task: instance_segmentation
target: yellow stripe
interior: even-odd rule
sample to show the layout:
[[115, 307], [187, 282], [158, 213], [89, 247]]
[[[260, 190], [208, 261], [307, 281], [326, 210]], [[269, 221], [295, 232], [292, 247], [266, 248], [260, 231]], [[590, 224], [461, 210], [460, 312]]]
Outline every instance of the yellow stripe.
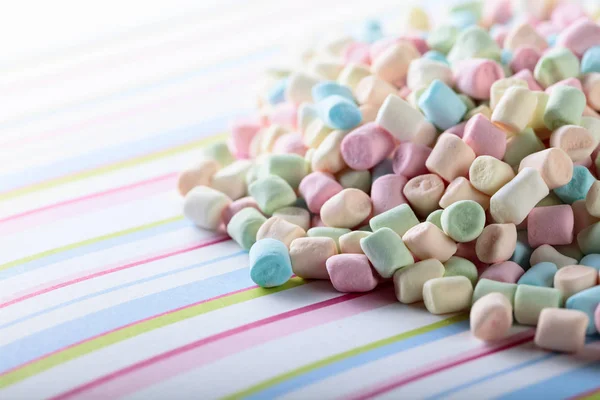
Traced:
[[95, 168], [70, 175], [60, 177], [19, 188], [0, 194], [0, 201], [4, 201], [43, 190], [101, 175], [150, 162], [199, 148], [200, 147], [220, 141], [227, 137], [227, 133], [221, 133], [212, 136], [164, 150], [140, 156], [108, 165]]

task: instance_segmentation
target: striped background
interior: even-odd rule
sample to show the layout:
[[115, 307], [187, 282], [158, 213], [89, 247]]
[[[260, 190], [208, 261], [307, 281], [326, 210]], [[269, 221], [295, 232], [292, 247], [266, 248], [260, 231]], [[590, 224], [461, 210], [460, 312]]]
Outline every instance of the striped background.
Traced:
[[591, 339], [584, 355], [576, 357], [541, 352], [531, 345], [532, 330], [517, 327], [507, 340], [488, 348], [470, 337], [466, 315], [432, 316], [420, 307], [397, 304], [388, 284], [369, 294], [340, 294], [324, 282], [305, 282], [296, 278], [280, 288], [267, 290], [255, 287], [247, 275], [247, 255], [226, 237], [196, 229], [181, 217], [181, 200], [173, 190], [177, 171], [196, 160], [203, 145], [222, 138], [230, 118], [251, 112], [253, 83], [262, 68], [280, 61], [290, 46], [284, 38], [305, 38], [311, 32], [339, 26], [349, 30], [360, 17], [381, 15], [392, 30], [402, 10], [395, 1], [352, 2], [337, 0], [307, 0], [282, 7], [274, 0], [227, 0], [87, 42], [2, 65], [0, 135], [0, 399], [50, 398], [59, 399], [121, 398], [158, 399], [179, 397], [240, 398], [485, 398], [564, 398], [592, 394], [600, 384], [600, 343]]

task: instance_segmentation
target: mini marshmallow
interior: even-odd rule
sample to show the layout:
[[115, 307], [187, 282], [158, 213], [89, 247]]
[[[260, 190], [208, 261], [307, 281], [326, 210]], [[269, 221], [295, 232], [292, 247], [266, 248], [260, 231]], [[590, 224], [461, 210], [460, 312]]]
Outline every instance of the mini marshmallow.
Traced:
[[469, 176], [470, 182], [475, 189], [489, 196], [493, 195], [501, 188], [515, 177], [515, 174], [510, 165], [491, 156], [479, 156], [473, 162], [469, 170]]
[[343, 190], [342, 186], [329, 174], [321, 172], [313, 172], [304, 177], [299, 186], [299, 192], [306, 202], [309, 210], [315, 214], [319, 214], [322, 206], [331, 197]]
[[487, 58], [499, 61], [501, 51], [498, 45], [486, 31], [480, 27], [476, 26], [470, 26], [459, 33], [454, 44], [448, 54], [448, 60], [453, 64], [463, 60], [475, 58]]
[[554, 189], [554, 193], [565, 203], [570, 204], [578, 200], [585, 200], [586, 197], [589, 190], [595, 181], [594, 177], [586, 167], [575, 165], [573, 169], [573, 174], [571, 180], [567, 184]]
[[582, 57], [588, 49], [599, 44], [600, 42], [600, 27], [596, 24], [586, 18], [582, 18], [569, 25], [562, 31], [557, 40], [557, 45], [563, 47], [569, 48], [577, 57]]
[[378, 280], [366, 256], [362, 254], [339, 254], [328, 258], [326, 262], [326, 267], [333, 286], [337, 290], [341, 292], [367, 292], [372, 290], [378, 285]]
[[509, 31], [504, 42], [504, 48], [515, 52], [519, 47], [526, 46], [532, 47], [540, 51], [544, 51], [548, 47], [548, 43], [542, 36], [537, 33], [534, 26], [528, 23], [521, 23], [523, 24], [516, 25]]
[[343, 235], [339, 237], [340, 253], [364, 254], [364, 253], [360, 245], [360, 240], [372, 234], [371, 232], [363, 231], [353, 231]]
[[537, 103], [537, 98], [530, 90], [519, 86], [515, 86], [507, 89], [495, 108], [492, 115], [491, 121], [498, 126], [507, 131], [514, 134], [524, 130], [534, 114]]
[[572, 209], [569, 205], [557, 205], [553, 206], [535, 208], [529, 213], [527, 221], [528, 241], [531, 247], [537, 247], [543, 244], [556, 245], [569, 245], [573, 240], [574, 215]]
[[250, 276], [253, 282], [262, 287], [268, 288], [282, 285], [288, 281], [292, 275], [292, 269], [288, 249], [284, 244], [277, 240], [268, 238], [257, 241], [250, 249], [249, 256], [249, 264]]
[[396, 95], [389, 95], [383, 103], [377, 115], [376, 124], [387, 131], [398, 141], [412, 141], [417, 138], [421, 138], [433, 135], [434, 137], [436, 133], [435, 127], [425, 119], [422, 113], [417, 110], [404, 100]]
[[506, 297], [509, 302], [514, 306], [514, 299], [517, 287], [517, 284], [512, 283], [508, 283], [487, 279], [480, 279], [475, 287], [472, 300], [473, 304], [477, 302], [481, 298], [490, 293], [499, 293]]
[[247, 191], [246, 177], [248, 170], [253, 166], [253, 161], [241, 159], [234, 162], [228, 166], [218, 171], [213, 176], [211, 180], [211, 186], [216, 189], [228, 195], [231, 199], [236, 200], [246, 195]]
[[425, 217], [438, 208], [438, 204], [444, 192], [445, 188], [443, 180], [438, 176], [434, 174], [425, 174], [413, 178], [408, 181], [404, 187], [403, 193], [414, 211], [421, 217]]
[[326, 237], [301, 237], [292, 241], [289, 247], [289, 250], [293, 273], [302, 278], [307, 279], [329, 279], [329, 275], [326, 268], [326, 260], [337, 254], [337, 246], [333, 239]]
[[495, 221], [499, 223], [509, 223], [520, 224], [539, 201], [549, 194], [549, 190], [543, 179], [538, 171], [532, 168], [525, 168], [517, 174], [515, 178], [505, 185], [492, 196], [490, 200], [490, 212]]
[[303, 141], [304, 145], [310, 149], [316, 149], [325, 139], [333, 130], [333, 129], [328, 126], [320, 119], [314, 119], [308, 126], [303, 137]]
[[258, 205], [254, 199], [250, 196], [247, 196], [234, 201], [229, 204], [223, 211], [222, 217], [223, 223], [227, 226], [232, 217], [239, 211], [245, 208], [249, 207], [254, 208], [260, 212]]
[[470, 313], [470, 323], [471, 333], [477, 338], [484, 341], [489, 342], [497, 341], [507, 336], [509, 330], [512, 325], [513, 319], [513, 309], [511, 304], [506, 297], [499, 293], [489, 293], [481, 298], [473, 304]]
[[435, 259], [427, 259], [405, 267], [395, 272], [393, 276], [396, 297], [401, 303], [408, 304], [418, 302], [423, 300], [423, 286], [429, 279], [440, 278], [444, 276], [444, 267], [441, 262]]
[[222, 221], [222, 217], [225, 210], [231, 203], [231, 199], [226, 195], [212, 188], [204, 186], [198, 186], [188, 191], [184, 199], [183, 208], [183, 214], [196, 225], [204, 229], [215, 230], [219, 227]]
[[290, 206], [292, 207], [284, 207], [279, 209], [273, 213], [273, 217], [277, 217], [295, 225], [299, 227], [305, 231], [310, 228], [310, 214], [305, 208], [296, 207]]
[[534, 72], [534, 77], [543, 87], [547, 87], [555, 83], [565, 79], [578, 76], [580, 67], [578, 58], [568, 49], [564, 48], [556, 47], [545, 52], [536, 65]]
[[403, 194], [403, 188], [407, 182], [406, 178], [400, 175], [388, 174], [375, 180], [372, 185], [371, 190], [371, 198], [373, 206], [373, 213], [375, 216], [407, 202]]
[[546, 308], [540, 312], [534, 341], [537, 346], [552, 351], [575, 353], [583, 349], [585, 342], [586, 331], [589, 321], [589, 317], [584, 313], [580, 311], [555, 308]]
[[486, 100], [490, 98], [490, 91], [493, 83], [505, 77], [502, 67], [495, 61], [487, 59], [479, 59], [477, 58], [464, 61], [460, 63], [456, 73], [456, 87], [459, 91], [479, 100]]
[[218, 162], [221, 167], [225, 167], [229, 165], [234, 162], [236, 158], [232, 154], [228, 146], [223, 140], [219, 142], [213, 143], [203, 148], [201, 157], [204, 159], [214, 160], [214, 161]]
[[519, 279], [517, 283], [520, 285], [529, 285], [534, 286], [547, 287], [551, 288], [554, 284], [554, 276], [558, 270], [556, 264], [549, 262], [541, 262], [533, 266], [522, 275]]
[[468, 145], [455, 135], [445, 133], [440, 136], [436, 144], [426, 162], [426, 167], [432, 172], [440, 176], [445, 180], [449, 182], [460, 176], [467, 176], [471, 163], [475, 160], [476, 156], [474, 152]]
[[227, 226], [227, 232], [230, 237], [244, 249], [248, 250], [253, 246], [256, 241], [257, 233], [261, 226], [266, 222], [266, 218], [256, 209], [249, 207], [241, 210], [232, 217]]
[[476, 156], [488, 155], [501, 160], [504, 156], [506, 149], [506, 134], [482, 115], [475, 115], [466, 124], [462, 140], [472, 148]]
[[484, 209], [477, 202], [470, 200], [463, 200], [454, 203], [444, 209], [441, 218], [441, 222], [444, 233], [457, 242], [469, 242], [476, 239], [482, 232], [484, 228], [486, 218]]
[[522, 79], [527, 82], [527, 85], [528, 89], [534, 92], [541, 91], [543, 90], [541, 86], [535, 80], [535, 78], [530, 70], [522, 70], [513, 75], [513, 78], [518, 79]]
[[353, 101], [339, 95], [330, 95], [316, 104], [321, 119], [330, 129], [348, 130], [358, 126], [362, 120], [362, 115], [357, 105]]
[[537, 325], [542, 311], [547, 308], [560, 308], [562, 303], [562, 297], [560, 291], [556, 289], [547, 287], [539, 287], [527, 285], [518, 285], [515, 295], [514, 313], [516, 321], [520, 324], [525, 325]]
[[550, 138], [550, 145], [553, 147], [560, 148], [566, 152], [573, 162], [580, 162], [586, 159], [591, 155], [595, 148], [596, 144], [594, 139], [587, 129], [574, 125], [564, 125], [554, 131]]
[[556, 265], [559, 269], [569, 265], [577, 264], [577, 260], [570, 257], [565, 256], [557, 251], [555, 248], [549, 245], [542, 245], [536, 249], [531, 253], [530, 260], [530, 265], [535, 265], [542, 262], [550, 262]]
[[200, 186], [209, 186], [213, 176], [220, 169], [220, 165], [218, 162], [211, 159], [206, 159], [201, 161], [191, 168], [185, 170], [179, 175], [177, 184], [179, 193], [183, 196], [187, 195], [187, 193], [195, 187]]
[[393, 169], [395, 174], [402, 175], [409, 179], [428, 173], [426, 165], [426, 161], [431, 152], [431, 148], [423, 145], [409, 142], [402, 142], [396, 149], [393, 154]]
[[332, 132], [322, 141], [313, 154], [311, 161], [311, 166], [313, 171], [320, 171], [335, 174], [347, 167], [342, 156], [340, 146], [344, 138], [348, 135], [347, 131], [336, 130]]
[[566, 300], [571, 296], [586, 289], [596, 286], [598, 283], [598, 272], [595, 268], [582, 265], [570, 265], [562, 267], [558, 270], [554, 277], [554, 287], [560, 291], [564, 299]]
[[468, 278], [471, 282], [474, 287], [476, 283], [478, 278], [478, 271], [476, 266], [468, 259], [456, 256], [451, 256], [447, 261], [443, 263], [445, 269], [444, 276], [464, 276]]
[[518, 78], [511, 77], [509, 78], [500, 79], [493, 83], [490, 90], [490, 107], [493, 111], [495, 109], [503, 96], [508, 89], [515, 86], [524, 88], [528, 88], [528, 85], [526, 81]]
[[427, 86], [437, 78], [448, 85], [453, 85], [453, 75], [452, 71], [447, 64], [426, 58], [421, 58], [415, 60], [410, 63], [407, 74], [407, 85], [409, 89], [414, 90], [420, 87]]
[[428, 311], [433, 314], [442, 314], [458, 312], [468, 309], [471, 304], [471, 298], [473, 294], [473, 288], [470, 281], [465, 276], [451, 276], [431, 279], [426, 282], [423, 287], [423, 300]]
[[445, 208], [456, 202], [464, 200], [472, 200], [480, 204], [484, 210], [488, 210], [490, 203], [490, 197], [485, 194], [480, 192], [473, 187], [469, 180], [463, 177], [458, 177], [449, 184], [439, 202], [440, 207]]
[[436, 226], [429, 222], [423, 222], [409, 229], [402, 237], [406, 246], [417, 258], [422, 260], [432, 258], [445, 262], [456, 253], [457, 247], [455, 242]]
[[573, 174], [573, 162], [567, 153], [562, 148], [550, 148], [532, 154], [526, 157], [520, 162], [519, 171], [529, 167], [538, 170], [549, 189], [554, 189], [566, 185], [571, 181]]
[[351, 228], [358, 225], [367, 218], [371, 214], [372, 208], [371, 200], [369, 196], [363, 192], [357, 189], [344, 189], [328, 199], [322, 206], [320, 214], [322, 220], [326, 226], [341, 228]]
[[344, 97], [350, 101], [354, 101], [354, 97], [350, 88], [333, 81], [323, 81], [314, 85], [311, 90], [312, 96], [314, 103], [317, 103], [326, 98], [330, 96], [337, 95]]
[[490, 266], [484, 270], [481, 274], [479, 278], [502, 282], [507, 283], [511, 283], [515, 284], [524, 273], [524, 269], [516, 263], [512, 261], [504, 261]]
[[388, 228], [381, 228], [374, 232], [370, 235], [360, 240], [360, 244], [363, 251], [381, 277], [386, 278], [391, 278], [395, 271], [406, 266], [414, 263], [414, 258], [398, 234]]
[[529, 155], [544, 150], [545, 146], [536, 134], [531, 128], [527, 128], [519, 134], [508, 139], [506, 148], [506, 152], [503, 160], [510, 165], [516, 168], [523, 159]]
[[582, 91], [572, 87], [566, 86], [558, 86], [552, 90], [548, 100], [544, 114], [544, 123], [549, 130], [554, 130], [564, 125], [575, 125], [579, 123], [586, 104], [586, 100], [585, 95]]
[[510, 63], [510, 67], [512, 71], [516, 73], [523, 70], [527, 70], [533, 72], [537, 63], [542, 56], [542, 52], [537, 49], [537, 48], [529, 46], [521, 46], [515, 50], [513, 58]]
[[381, 106], [389, 95], [395, 95], [397, 91], [396, 87], [385, 81], [374, 76], [366, 76], [358, 83], [355, 90], [355, 94], [358, 101], [361, 105], [369, 104], [377, 107]]
[[506, 224], [491, 224], [485, 227], [480, 235], [477, 239], [476, 246], [476, 253], [479, 260], [486, 263], [493, 264], [509, 260], [515, 251], [517, 240], [517, 233], [516, 226], [510, 222]]
[[459, 123], [467, 111], [467, 108], [458, 95], [447, 85], [443, 82], [436, 79], [429, 85], [427, 89], [420, 97], [418, 103], [419, 107], [430, 122], [440, 129], [445, 130]]
[[279, 241], [283, 243], [288, 247], [289, 247], [292, 241], [298, 238], [305, 237], [306, 233], [304, 229], [283, 219], [274, 216], [268, 219], [261, 226], [257, 232], [256, 239], [259, 240], [266, 238], [271, 238]]
[[400, 41], [389, 46], [379, 54], [372, 60], [371, 70], [373, 74], [383, 80], [396, 86], [400, 86], [400, 84], [407, 74], [410, 63], [414, 60], [420, 58], [420, 53], [412, 44], [407, 41]]
[[271, 175], [267, 177], [258, 179], [251, 184], [248, 189], [250, 195], [255, 199], [259, 206], [259, 207], [265, 214], [270, 215], [275, 211], [280, 208], [292, 205], [297, 199], [296, 195], [293, 189], [285, 180], [278, 176], [274, 175]]
[[399, 235], [402, 236], [410, 229], [420, 223], [418, 219], [411, 208], [408, 204], [402, 204], [373, 217], [369, 222], [372, 231], [376, 231], [382, 228], [389, 228]]
[[341, 155], [346, 164], [351, 168], [357, 170], [366, 170], [370, 169], [379, 163], [389, 155], [391, 150], [394, 146], [394, 141], [392, 137], [386, 130], [372, 122], [361, 126], [348, 134], [341, 142]]
[[308, 237], [325, 237], [333, 239], [335, 242], [338, 253], [340, 252], [339, 243], [339, 238], [343, 235], [347, 233], [351, 232], [350, 229], [344, 228], [335, 228], [320, 226], [315, 226], [313, 223], [313, 227], [306, 232]]

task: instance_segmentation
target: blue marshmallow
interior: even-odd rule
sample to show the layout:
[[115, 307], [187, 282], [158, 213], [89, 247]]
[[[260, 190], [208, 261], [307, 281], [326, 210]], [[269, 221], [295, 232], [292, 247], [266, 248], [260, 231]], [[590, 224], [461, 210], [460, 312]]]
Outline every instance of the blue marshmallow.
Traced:
[[274, 105], [283, 102], [285, 99], [285, 92], [287, 85], [287, 79], [281, 79], [268, 91], [267, 96], [267, 101], [272, 105]]
[[438, 51], [434, 50], [431, 50], [427, 52], [421, 57], [444, 63], [445, 65], [449, 65], [449, 63], [447, 59], [444, 54]]
[[363, 42], [372, 43], [382, 38], [383, 34], [382, 27], [379, 21], [375, 20], [366, 20], [362, 25], [357, 35], [358, 40]]
[[589, 266], [595, 268], [600, 271], [600, 254], [588, 254], [581, 259], [579, 263], [581, 265]]
[[249, 253], [250, 265], [250, 276], [253, 282], [262, 287], [274, 287], [282, 285], [290, 279], [293, 273], [289, 253], [285, 244], [277, 240], [269, 238], [265, 238], [258, 241], [252, 246]]
[[584, 54], [581, 61], [581, 73], [584, 74], [596, 72], [600, 72], [600, 46], [595, 46], [588, 49]]
[[558, 270], [557, 266], [553, 263], [549, 262], [542, 262], [533, 266], [523, 274], [517, 283], [520, 284], [524, 284], [533, 286], [548, 287], [553, 287], [554, 276]]
[[420, 97], [418, 103], [419, 107], [423, 112], [428, 120], [441, 130], [445, 130], [458, 124], [462, 119], [467, 110], [466, 106], [457, 94], [443, 82], [439, 80], [434, 80]]
[[321, 120], [329, 127], [333, 129], [348, 130], [358, 126], [362, 120], [362, 115], [357, 105], [346, 98], [339, 95], [332, 95], [317, 103], [317, 107]]
[[317, 103], [326, 98], [333, 95], [338, 95], [343, 97], [353, 102], [354, 102], [354, 98], [351, 89], [345, 86], [333, 81], [325, 81], [317, 84], [313, 86], [312, 91], [312, 96], [315, 103]]
[[600, 286], [595, 286], [572, 295], [566, 302], [566, 308], [578, 310], [587, 314], [589, 318], [589, 322], [586, 334], [592, 335], [598, 332], [595, 326], [594, 319], [594, 314], [596, 309], [600, 303]]
[[570, 182], [563, 186], [554, 189], [554, 193], [566, 204], [571, 204], [578, 200], [584, 200], [590, 188], [595, 181], [595, 178], [587, 168], [583, 166], [574, 166], [573, 172], [573, 176]]

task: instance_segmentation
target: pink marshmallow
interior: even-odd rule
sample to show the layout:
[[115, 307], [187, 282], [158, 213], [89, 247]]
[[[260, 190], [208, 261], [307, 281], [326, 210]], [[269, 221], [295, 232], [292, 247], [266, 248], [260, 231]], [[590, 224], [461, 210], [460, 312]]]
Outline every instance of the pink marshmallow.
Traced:
[[343, 56], [344, 63], [355, 63], [367, 65], [371, 64], [370, 52], [370, 48], [369, 44], [365, 43], [360, 43], [356, 42], [350, 44], [344, 49]]
[[522, 70], [528, 70], [533, 72], [537, 63], [543, 54], [536, 48], [531, 46], [523, 46], [518, 48], [515, 52], [512, 60], [510, 63], [511, 70], [516, 73]]
[[451, 127], [442, 133], [450, 133], [455, 135], [461, 138], [463, 137], [465, 128], [468, 121], [464, 121], [460, 123], [452, 127]]
[[535, 79], [532, 73], [529, 69], [523, 69], [518, 72], [511, 77], [513, 78], [517, 78], [522, 79], [526, 81], [528, 86], [528, 89], [532, 91], [542, 91], [543, 89]]
[[487, 26], [490, 26], [496, 24], [504, 24], [508, 22], [512, 16], [511, 4], [510, 0], [502, 0], [490, 1], [492, 0], [483, 2], [483, 10], [484, 20]]
[[423, 145], [410, 142], [402, 142], [396, 149], [393, 154], [393, 169], [395, 174], [402, 175], [409, 179], [413, 178], [419, 175], [428, 174], [429, 172], [425, 165], [426, 160], [431, 152], [431, 148]]
[[305, 200], [309, 209], [312, 213], [319, 214], [323, 204], [333, 196], [342, 191], [343, 187], [336, 181], [332, 175], [322, 172], [313, 172], [303, 178], [299, 185], [299, 192]]
[[232, 154], [237, 158], [250, 158], [250, 145], [253, 139], [261, 128], [261, 126], [258, 122], [252, 121], [237, 121], [230, 128], [231, 133], [228, 142], [228, 146]]
[[464, 130], [463, 141], [471, 147], [477, 156], [488, 155], [496, 158], [502, 160], [506, 151], [506, 134], [485, 117], [481, 114], [477, 114], [469, 120]]
[[[559, 35], [557, 39], [556, 46], [569, 48], [574, 54], [580, 57], [590, 48], [594, 46], [600, 45], [600, 26], [597, 24], [584, 18], [579, 20], [568, 26], [557, 23], [556, 25], [566, 28]], [[561, 7], [557, 7], [557, 11], [560, 11]], [[553, 12], [553, 19], [554, 21], [554, 16], [557, 12]]]
[[571, 27], [581, 20], [587, 20], [585, 12], [581, 6], [575, 2], [571, 1], [567, 1], [558, 4], [554, 9], [551, 15], [550, 20], [557, 26], [562, 29]]
[[554, 88], [560, 86], [568, 86], [576, 88], [582, 91], [583, 91], [583, 87], [580, 80], [576, 78], [568, 78], [563, 80], [562, 80], [548, 87], [545, 91], [547, 94], [551, 94]]
[[570, 205], [557, 205], [555, 206], [539, 207], [535, 208], [529, 213], [527, 226], [528, 234], [528, 241], [531, 247], [537, 247], [544, 244], [553, 245], [565, 245], [569, 244], [573, 241], [574, 219], [573, 211]]
[[280, 154], [297, 154], [301, 156], [304, 156], [307, 150], [306, 146], [304, 144], [303, 139], [301, 134], [297, 132], [291, 132], [283, 135], [278, 138], [275, 143], [273, 147], [273, 153]]
[[338, 254], [327, 259], [326, 264], [326, 268], [329, 274], [333, 287], [340, 292], [365, 292], [373, 290], [378, 285], [378, 280], [367, 258], [364, 254]]
[[501, 282], [510, 283], [517, 283], [520, 277], [524, 274], [524, 270], [521, 266], [516, 263], [512, 261], [504, 261], [504, 262], [493, 264], [483, 271], [479, 279], [487, 279]]
[[399, 205], [408, 203], [403, 194], [403, 190], [408, 180], [404, 176], [392, 174], [388, 174], [380, 177], [373, 182], [371, 190], [371, 198], [373, 206], [373, 215], [377, 215], [382, 213]]
[[248, 196], [249, 197], [244, 197], [234, 201], [229, 204], [223, 211], [222, 218], [225, 225], [227, 225], [231, 219], [236, 213], [245, 208], [254, 208], [261, 212], [257, 203], [252, 197]]
[[462, 62], [457, 69], [455, 77], [455, 84], [458, 90], [474, 98], [481, 100], [486, 100], [490, 98], [490, 88], [494, 82], [505, 77], [503, 68], [495, 61], [487, 59], [471, 59]]
[[374, 122], [370, 122], [355, 129], [346, 136], [344, 138], [341, 143], [341, 154], [344, 160], [349, 167], [355, 170], [367, 170], [372, 168], [379, 163], [389, 155], [395, 144], [393, 137], [384, 129], [378, 126]]
[[283, 126], [292, 130], [296, 129], [297, 125], [297, 116], [298, 112], [295, 104], [289, 102], [286, 102], [275, 105], [273, 111], [271, 112], [269, 117], [272, 124], [277, 124]]

